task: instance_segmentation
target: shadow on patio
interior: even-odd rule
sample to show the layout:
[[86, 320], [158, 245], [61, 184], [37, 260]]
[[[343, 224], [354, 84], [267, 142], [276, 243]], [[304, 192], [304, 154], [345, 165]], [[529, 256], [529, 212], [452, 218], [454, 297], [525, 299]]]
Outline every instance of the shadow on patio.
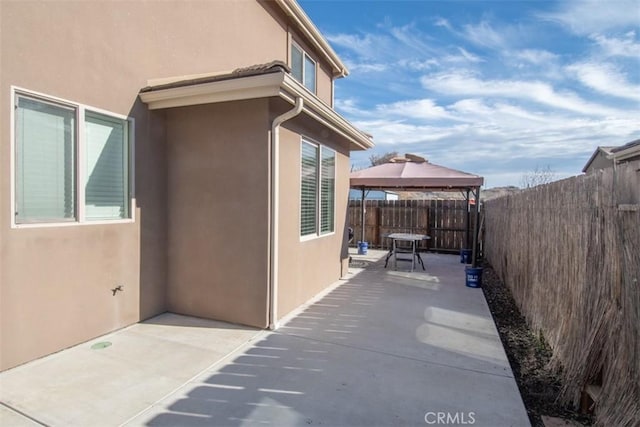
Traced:
[[464, 267], [455, 256], [428, 254], [425, 259], [427, 270], [414, 272], [385, 270], [377, 252], [371, 251], [366, 269], [354, 269], [355, 275], [313, 304], [306, 307], [278, 330], [240, 350], [224, 363], [211, 368], [130, 422], [131, 425], [171, 426], [176, 425], [424, 425], [444, 414], [449, 424], [472, 424], [482, 426], [528, 425], [528, 419], [500, 341], [481, 290], [464, 287]]

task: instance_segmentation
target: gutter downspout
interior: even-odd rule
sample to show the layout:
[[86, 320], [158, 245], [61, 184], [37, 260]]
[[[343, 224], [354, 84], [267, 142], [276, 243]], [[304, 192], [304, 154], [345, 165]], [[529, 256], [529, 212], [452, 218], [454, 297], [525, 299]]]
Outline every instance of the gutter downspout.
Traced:
[[270, 198], [271, 202], [270, 211], [270, 266], [269, 289], [269, 322], [268, 329], [273, 330], [278, 328], [277, 319], [278, 264], [279, 258], [279, 150], [279, 128], [281, 124], [300, 114], [303, 108], [304, 103], [303, 98], [298, 97], [293, 108], [277, 117], [272, 121], [270, 144], [271, 142], [271, 163]]

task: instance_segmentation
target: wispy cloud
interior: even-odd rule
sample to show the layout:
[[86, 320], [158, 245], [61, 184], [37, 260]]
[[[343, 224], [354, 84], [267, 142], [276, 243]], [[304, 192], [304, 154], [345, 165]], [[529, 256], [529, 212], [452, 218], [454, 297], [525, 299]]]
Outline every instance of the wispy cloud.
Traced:
[[565, 69], [572, 74], [584, 85], [596, 91], [606, 95], [629, 99], [640, 102], [640, 85], [630, 83], [626, 75], [622, 73], [611, 64], [588, 62], [569, 65]]
[[358, 62], [346, 61], [349, 69], [352, 72], [356, 71], [362, 73], [382, 72], [386, 71], [390, 68], [390, 64], [380, 63], [374, 63]]
[[513, 51], [508, 53], [518, 59], [537, 65], [549, 65], [549, 63], [556, 61], [560, 56], [556, 54], [546, 50], [536, 49], [525, 49], [518, 51]]
[[445, 28], [451, 31], [453, 29], [450, 23], [447, 19], [441, 17], [437, 17], [434, 23], [434, 26], [441, 27]]
[[452, 62], [462, 62], [475, 63], [484, 62], [485, 60], [478, 56], [469, 52], [465, 49], [461, 47], [456, 47], [460, 55], [453, 55], [445, 57], [445, 61]]
[[[352, 34], [330, 34], [326, 36], [330, 42], [346, 53], [346, 62], [352, 72], [358, 71], [364, 73], [402, 72], [404, 70], [412, 72], [436, 69], [447, 66], [466, 64], [477, 64], [486, 60], [467, 47], [459, 46], [443, 45], [436, 42], [413, 23], [405, 25], [397, 26], [385, 24], [378, 27], [375, 32]], [[434, 25], [451, 26], [445, 20], [439, 21]]]
[[[405, 101], [376, 105], [374, 110], [360, 107], [352, 100], [342, 103], [337, 106], [340, 111], [351, 116], [358, 124], [368, 131], [373, 133], [377, 144], [411, 143], [442, 140], [456, 135], [460, 136], [460, 144], [470, 136], [476, 137], [483, 136], [482, 141], [490, 134], [498, 141], [513, 143], [519, 142], [530, 147], [518, 155], [533, 155], [536, 147], [563, 146], [562, 141], [568, 141], [577, 138], [592, 138], [605, 128], [613, 135], [623, 135], [637, 129], [640, 124], [640, 120], [634, 117], [611, 118], [604, 122], [598, 118], [589, 118], [569, 112], [541, 110], [532, 110], [513, 103], [502, 101], [492, 102], [482, 98], [464, 98], [447, 105], [440, 105], [432, 99]], [[576, 150], [563, 149], [572, 152]]]
[[368, 59], [377, 58], [379, 52], [382, 47], [388, 45], [388, 41], [383, 37], [372, 33], [356, 34], [347, 34], [342, 33], [327, 35], [327, 39], [333, 44], [348, 52], [355, 53], [359, 58]]
[[441, 66], [441, 61], [435, 58], [430, 58], [425, 60], [407, 59], [400, 59], [397, 63], [399, 67], [408, 69], [412, 71], [423, 71], [433, 69]]
[[474, 44], [496, 49], [501, 49], [506, 48], [507, 44], [504, 32], [496, 30], [488, 21], [484, 20], [477, 24], [473, 24], [465, 25], [463, 33], [466, 39]]
[[613, 1], [591, 0], [571, 0], [558, 3], [558, 9], [552, 12], [537, 13], [540, 18], [554, 21], [570, 29], [573, 33], [581, 35], [587, 35], [595, 33], [604, 33], [612, 29], [618, 29], [621, 27], [636, 27], [638, 24], [638, 4], [637, 0], [617, 0]]
[[600, 46], [603, 52], [607, 56], [616, 56], [634, 58], [640, 62], [640, 43], [636, 39], [636, 35], [635, 31], [629, 31], [622, 37], [609, 37], [599, 34], [594, 34], [589, 37], [599, 46]]
[[395, 102], [390, 104], [384, 104], [376, 106], [376, 115], [385, 117], [389, 115], [398, 116], [404, 118], [408, 118], [422, 120], [445, 119], [454, 119], [454, 117], [441, 106], [437, 105], [435, 101], [431, 99], [421, 99], [417, 100], [411, 100]]
[[607, 117], [605, 116], [628, 115], [624, 111], [614, 109], [587, 101], [569, 91], [558, 92], [548, 83], [537, 81], [503, 80], [480, 79], [472, 75], [455, 71], [427, 75], [421, 78], [421, 84], [427, 89], [435, 92], [463, 96], [483, 96], [516, 99], [532, 101], [539, 104], [594, 116]]

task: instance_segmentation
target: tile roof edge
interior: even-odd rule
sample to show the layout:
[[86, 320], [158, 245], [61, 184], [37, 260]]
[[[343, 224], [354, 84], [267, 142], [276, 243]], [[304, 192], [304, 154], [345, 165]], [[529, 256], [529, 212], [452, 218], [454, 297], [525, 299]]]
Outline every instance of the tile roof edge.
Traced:
[[147, 86], [141, 89], [139, 93], [144, 93], [181, 87], [190, 86], [245, 77], [281, 72], [290, 73], [291, 71], [290, 67], [281, 60], [276, 60], [262, 64], [257, 64], [245, 67], [238, 68], [229, 73], [192, 78], [186, 78], [181, 80], [178, 76], [176, 81], [167, 83]]

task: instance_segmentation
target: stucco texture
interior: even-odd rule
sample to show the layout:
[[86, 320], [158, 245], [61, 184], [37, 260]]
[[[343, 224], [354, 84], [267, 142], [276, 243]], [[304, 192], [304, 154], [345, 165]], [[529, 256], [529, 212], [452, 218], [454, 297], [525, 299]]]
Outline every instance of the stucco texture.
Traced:
[[[280, 240], [278, 287], [278, 317], [282, 318], [341, 277], [342, 259], [347, 258], [346, 252], [345, 227], [349, 182], [349, 157], [347, 145], [326, 130], [318, 128], [302, 116], [291, 123], [286, 123], [280, 130], [280, 163], [282, 167], [280, 173], [280, 216], [279, 220]], [[336, 151], [336, 181], [335, 232], [308, 239], [300, 239], [300, 193], [301, 189], [300, 172], [300, 154], [302, 138], [324, 145]]]
[[[188, 2], [93, 1], [89, 2], [0, 2], [0, 338], [0, 370], [4, 370], [169, 310], [258, 326], [267, 325], [267, 207], [269, 106], [263, 101], [193, 108], [193, 118], [183, 110], [151, 111], [137, 97], [150, 79], [226, 71], [275, 60], [288, 61], [292, 29], [287, 17], [270, 1], [228, 1]], [[32, 228], [12, 228], [11, 195], [11, 98], [14, 87], [133, 118], [135, 126], [134, 221], [122, 224], [78, 224]], [[322, 63], [317, 72], [319, 97], [331, 105], [331, 79]], [[320, 267], [310, 284], [313, 291], [336, 274], [333, 265], [329, 273]], [[295, 299], [282, 301], [285, 308], [313, 292], [298, 290]], [[320, 239], [304, 247], [318, 246], [322, 254], [330, 239]], [[285, 284], [303, 277], [298, 273], [290, 273]], [[297, 254], [292, 259], [303, 259], [306, 266], [312, 261]], [[124, 290], [114, 295], [111, 290], [120, 284]], [[235, 167], [242, 162], [242, 173]]]
[[167, 113], [169, 250], [168, 305], [170, 311], [261, 327], [267, 324], [268, 250], [268, 101], [264, 99], [170, 109]]

